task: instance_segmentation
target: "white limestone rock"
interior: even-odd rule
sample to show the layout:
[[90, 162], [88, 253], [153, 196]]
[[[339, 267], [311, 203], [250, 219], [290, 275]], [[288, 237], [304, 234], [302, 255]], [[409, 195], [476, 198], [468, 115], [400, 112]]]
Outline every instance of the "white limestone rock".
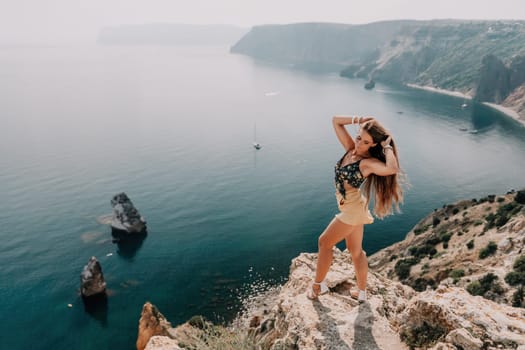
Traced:
[[148, 342], [144, 350], [182, 350], [178, 345], [177, 341], [166, 336], [152, 336]]

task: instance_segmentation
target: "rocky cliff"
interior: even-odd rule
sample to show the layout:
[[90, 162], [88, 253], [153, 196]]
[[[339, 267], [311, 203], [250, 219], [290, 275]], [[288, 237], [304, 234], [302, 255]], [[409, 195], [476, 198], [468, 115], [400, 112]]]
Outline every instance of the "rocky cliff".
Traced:
[[420, 222], [410, 231], [405, 240], [378, 252], [368, 259], [371, 267], [368, 283], [369, 301], [360, 305], [350, 297], [350, 290], [355, 288], [355, 276], [349, 253], [335, 249], [332, 267], [326, 279], [330, 292], [313, 302], [305, 296], [315, 270], [317, 254], [303, 253], [291, 262], [289, 281], [281, 287], [253, 300], [246, 312], [229, 327], [216, 326], [199, 317], [173, 329], [159, 313], [145, 306], [139, 328], [139, 338], [142, 344], [151, 337], [145, 349], [359, 349], [409, 349], [418, 348], [445, 349], [525, 349], [525, 303], [523, 289], [525, 282], [525, 191], [498, 196], [492, 195], [480, 199], [460, 201], [436, 210]]
[[352, 25], [316, 23], [256, 27], [232, 47], [232, 52], [246, 54], [256, 58], [285, 64], [289, 66], [307, 68], [321, 67], [325, 70], [340, 71], [340, 75], [349, 78], [362, 78], [390, 84], [413, 84], [460, 92], [475, 97], [478, 101], [500, 103], [521, 114], [524, 119], [525, 99], [524, 93], [525, 87], [525, 21], [491, 21], [437, 20], [433, 21], [402, 21], [380, 22], [363, 25]]
[[318, 70], [339, 71], [348, 65], [360, 62], [367, 59], [372, 60], [376, 58], [378, 54], [377, 49], [405, 24], [412, 23], [416, 21], [390, 21], [359, 25], [355, 25], [328, 23], [303, 23], [284, 25], [272, 25], [256, 26], [231, 48], [231, 52], [248, 55], [261, 60], [274, 62], [289, 66]]
[[492, 102], [511, 108], [523, 116], [525, 116], [525, 56], [514, 56], [507, 65], [497, 57], [493, 55], [488, 55], [483, 57], [479, 80], [476, 90], [475, 99], [479, 101]]

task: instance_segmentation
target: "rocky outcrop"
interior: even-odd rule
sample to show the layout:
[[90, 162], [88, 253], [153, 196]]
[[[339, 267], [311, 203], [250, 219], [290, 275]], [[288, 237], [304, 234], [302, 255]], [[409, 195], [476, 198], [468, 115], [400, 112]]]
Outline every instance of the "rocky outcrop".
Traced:
[[504, 65], [504, 63], [495, 56], [490, 55], [483, 58], [480, 79], [475, 98], [481, 101], [494, 102], [500, 104], [513, 110], [520, 115], [522, 120], [525, 119], [525, 56], [514, 56], [508, 65]]
[[111, 225], [114, 230], [127, 232], [130, 233], [144, 233], [146, 230], [146, 221], [139, 213], [127, 195], [123, 192], [114, 196], [111, 201], [111, 204], [113, 208], [113, 215], [111, 219]]
[[[330, 291], [313, 302], [305, 296], [315, 273], [317, 254], [303, 252], [291, 262], [289, 280], [277, 290], [254, 299], [245, 313], [232, 324], [232, 330], [223, 334], [243, 333], [248, 341], [245, 348], [269, 349], [386, 349], [390, 350], [424, 348], [437, 350], [494, 349], [525, 349], [525, 300], [518, 294], [520, 274], [525, 267], [525, 190], [500, 196], [490, 195], [482, 199], [460, 201], [435, 211], [415, 226], [405, 240], [380, 251], [369, 258], [368, 302], [360, 304], [350, 296], [350, 291], [355, 288], [355, 274], [349, 253], [334, 248], [334, 259], [326, 280]], [[196, 339], [207, 339], [206, 348], [201, 345], [192, 348], [214, 349], [212, 340], [189, 322], [167, 331], [165, 342], [174, 341], [182, 347], [191, 347]], [[514, 267], [516, 273], [512, 280], [507, 277]], [[147, 349], [162, 349], [154, 346], [152, 341]], [[521, 307], [511, 306], [519, 300]], [[215, 335], [219, 332], [214, 328], [210, 334]]]
[[[445, 205], [423, 219], [410, 231], [405, 239], [372, 255], [369, 260], [370, 266], [384, 277], [401, 282], [412, 287], [417, 291], [424, 291], [428, 288], [435, 288], [441, 283], [451, 283], [497, 302], [512, 305], [513, 296], [517, 291], [517, 286], [506, 283], [506, 277], [515, 262], [525, 252], [525, 206], [516, 199], [520, 191], [499, 196], [491, 195], [479, 199], [465, 200]], [[479, 288], [478, 283], [485, 284], [486, 288]]]
[[372, 273], [369, 277], [369, 303], [360, 304], [350, 296], [350, 291], [355, 288], [355, 275], [351, 261], [351, 256], [334, 248], [334, 261], [326, 279], [330, 293], [319, 297], [318, 301], [311, 301], [306, 296], [306, 292], [310, 287], [315, 271], [317, 254], [303, 253], [292, 261], [289, 280], [283, 287], [270, 310], [254, 310], [250, 313], [252, 318], [258, 318], [260, 322], [252, 322], [252, 331], [258, 340], [264, 344], [265, 348], [278, 349], [282, 348], [309, 349], [408, 349], [398, 336], [397, 326], [390, 322], [387, 315], [394, 315], [396, 311], [404, 309], [409, 299], [416, 294], [410, 289], [399, 283], [390, 281]]
[[499, 104], [507, 97], [511, 90], [510, 85], [510, 73], [505, 64], [494, 55], [488, 55], [482, 58], [482, 65], [480, 71], [480, 76], [479, 83], [477, 87], [475, 99], [479, 101], [493, 102]]
[[[306, 296], [306, 291], [310, 286], [317, 258], [316, 254], [303, 253], [293, 260], [289, 280], [275, 297], [267, 299], [264, 307], [256, 306], [246, 313], [237, 326], [250, 335], [252, 343], [262, 349], [382, 349], [395, 350], [416, 347], [433, 347], [437, 349], [514, 349], [525, 344], [525, 309], [515, 308], [470, 295], [462, 288], [447, 284], [440, 285], [437, 289], [418, 293], [409, 287], [386, 278], [375, 272], [369, 274], [368, 303], [358, 304], [350, 295], [350, 290], [355, 288], [355, 276], [349, 253], [335, 249], [333, 266], [326, 279], [330, 292], [319, 297], [318, 301], [311, 301]], [[190, 327], [186, 324], [175, 328], [167, 338], [177, 339], [178, 328]], [[147, 349], [162, 349], [149, 344]]]
[[510, 81], [510, 88], [513, 90], [517, 88], [525, 83], [525, 55], [519, 56], [513, 57], [513, 58], [509, 65]]
[[[138, 337], [136, 344], [138, 350], [143, 350], [150, 341], [150, 338], [154, 337], [156, 339], [151, 339], [152, 345], [147, 349], [164, 349], [165, 344], [171, 344], [170, 335], [171, 325], [155, 306], [148, 302], [143, 307], [139, 323]], [[174, 348], [169, 346], [169, 349], [178, 349], [178, 347]], [[163, 336], [159, 338], [154, 336]], [[163, 337], [167, 337], [169, 339], [164, 339]]]
[[103, 275], [101, 266], [97, 259], [94, 256], [90, 258], [87, 265], [83, 269], [80, 276], [81, 284], [80, 289], [82, 297], [93, 297], [98, 296], [106, 293], [106, 283]]
[[181, 350], [183, 349], [178, 346], [178, 341], [165, 336], [155, 336], [151, 337], [147, 344], [147, 346], [143, 349], [148, 350]]
[[474, 297], [461, 288], [443, 284], [435, 290], [429, 290], [419, 294], [407, 303], [407, 308], [397, 317], [396, 321], [400, 325], [399, 329], [401, 337], [407, 342], [414, 346], [425, 346], [425, 340], [437, 340], [448, 343], [459, 349], [500, 349], [514, 349], [518, 346], [525, 346], [525, 310], [495, 303], [480, 297]]
[[513, 110], [518, 113], [518, 114], [525, 123], [525, 84], [520, 86], [513, 91], [505, 100], [502, 105]]

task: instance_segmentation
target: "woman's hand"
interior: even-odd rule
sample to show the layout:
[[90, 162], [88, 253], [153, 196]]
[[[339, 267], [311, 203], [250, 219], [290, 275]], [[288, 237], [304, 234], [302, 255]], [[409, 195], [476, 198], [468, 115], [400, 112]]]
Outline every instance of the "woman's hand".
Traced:
[[365, 122], [369, 121], [374, 120], [374, 117], [370, 116], [366, 116], [364, 117], [360, 117], [359, 120], [359, 124], [365, 123]]
[[389, 134], [388, 138], [380, 143], [383, 149], [386, 147], [387, 148], [391, 148], [392, 146], [390, 145], [392, 138], [391, 134], [390, 136]]

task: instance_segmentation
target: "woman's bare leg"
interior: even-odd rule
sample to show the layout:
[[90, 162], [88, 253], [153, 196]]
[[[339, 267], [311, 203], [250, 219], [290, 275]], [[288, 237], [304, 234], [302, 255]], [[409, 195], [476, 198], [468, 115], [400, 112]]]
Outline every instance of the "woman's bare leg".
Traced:
[[[333, 259], [333, 247], [351, 233], [353, 226], [345, 224], [335, 218], [334, 218], [319, 238], [318, 243], [318, 258], [316, 272], [315, 282], [322, 282], [327, 274]], [[313, 285], [314, 292], [318, 295], [320, 286], [318, 285]]]
[[351, 234], [345, 237], [346, 243], [347, 248], [351, 255], [355, 270], [356, 277], [359, 290], [366, 290], [368, 270], [368, 263], [367, 259], [366, 254], [362, 248], [364, 225], [359, 225], [355, 226], [352, 226], [352, 230]]

